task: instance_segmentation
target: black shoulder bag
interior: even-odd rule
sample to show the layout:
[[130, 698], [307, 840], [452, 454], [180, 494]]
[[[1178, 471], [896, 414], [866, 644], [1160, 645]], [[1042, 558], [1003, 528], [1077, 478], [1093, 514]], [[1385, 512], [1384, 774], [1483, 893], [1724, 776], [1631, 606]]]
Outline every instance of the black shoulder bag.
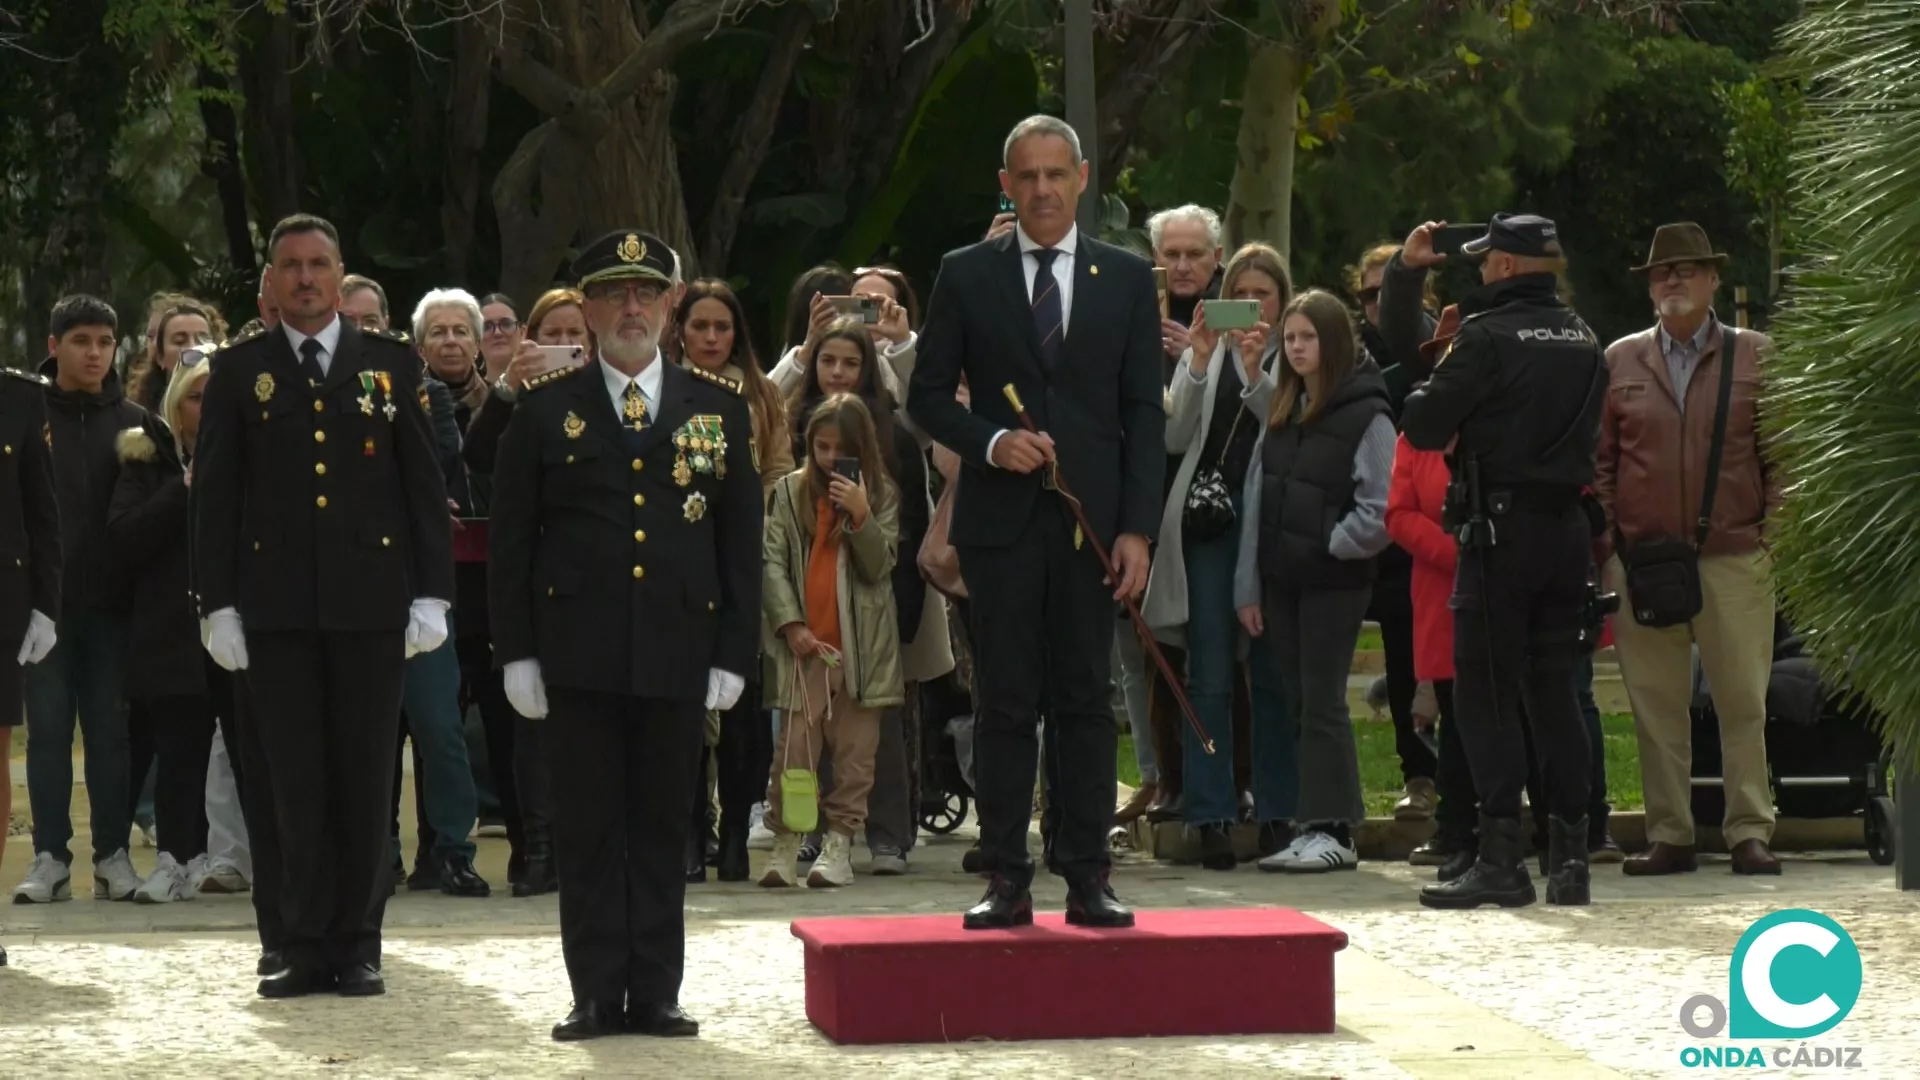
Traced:
[[1704, 607], [1698, 563], [1700, 549], [1708, 538], [1726, 434], [1738, 335], [1730, 326], [1724, 330], [1716, 411], [1703, 489], [1702, 504], [1693, 539], [1659, 536], [1644, 538], [1629, 549], [1616, 529], [1616, 544], [1620, 550], [1633, 616], [1642, 627], [1663, 628], [1689, 623]]
[[[1223, 468], [1242, 416], [1248, 409], [1243, 401], [1235, 410], [1235, 416], [1217, 460], [1210, 467], [1202, 465], [1195, 470], [1183, 507], [1182, 520], [1183, 541], [1192, 546], [1214, 540], [1228, 533], [1236, 523], [1237, 516]], [[1234, 362], [1230, 350], [1223, 358], [1223, 362]]]

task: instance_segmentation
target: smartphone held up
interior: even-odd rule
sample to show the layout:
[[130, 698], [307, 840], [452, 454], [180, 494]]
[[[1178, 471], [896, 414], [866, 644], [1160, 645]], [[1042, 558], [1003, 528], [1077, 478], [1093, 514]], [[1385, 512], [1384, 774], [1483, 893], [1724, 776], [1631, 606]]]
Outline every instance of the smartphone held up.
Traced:
[[539, 345], [535, 347], [538, 351], [540, 359], [535, 369], [528, 373], [527, 378], [531, 379], [555, 371], [583, 366], [587, 359], [583, 347], [576, 345]]
[[871, 296], [826, 296], [825, 298], [841, 318], [854, 318], [863, 324], [871, 325], [879, 323], [881, 319], [879, 299]]

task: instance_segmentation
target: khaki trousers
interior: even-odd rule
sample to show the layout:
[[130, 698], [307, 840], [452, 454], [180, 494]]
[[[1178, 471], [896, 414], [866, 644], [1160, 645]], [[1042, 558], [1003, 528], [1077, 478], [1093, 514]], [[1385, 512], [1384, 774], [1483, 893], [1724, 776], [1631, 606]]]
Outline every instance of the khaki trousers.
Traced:
[[1632, 617], [1632, 603], [1620, 558], [1610, 558], [1605, 574], [1608, 586], [1621, 595], [1621, 610], [1612, 620], [1619, 665], [1634, 714], [1639, 747], [1648, 840], [1678, 845], [1695, 844], [1695, 827], [1691, 807], [1691, 646], [1697, 644], [1720, 728], [1725, 799], [1724, 842], [1730, 847], [1751, 838], [1770, 842], [1775, 820], [1764, 738], [1766, 693], [1771, 671], [1775, 607], [1768, 554], [1705, 556], [1698, 561], [1704, 609], [1690, 624], [1658, 629], [1643, 627]]
[[788, 832], [781, 815], [780, 773], [788, 767], [818, 770], [823, 743], [832, 751], [832, 789], [820, 793], [820, 819], [831, 830], [850, 837], [857, 835], [866, 821], [868, 799], [874, 784], [876, 754], [881, 734], [882, 709], [862, 707], [844, 687], [844, 665], [829, 668], [818, 660], [803, 661], [806, 706], [783, 710], [780, 738], [773, 754], [765, 824], [776, 834]]

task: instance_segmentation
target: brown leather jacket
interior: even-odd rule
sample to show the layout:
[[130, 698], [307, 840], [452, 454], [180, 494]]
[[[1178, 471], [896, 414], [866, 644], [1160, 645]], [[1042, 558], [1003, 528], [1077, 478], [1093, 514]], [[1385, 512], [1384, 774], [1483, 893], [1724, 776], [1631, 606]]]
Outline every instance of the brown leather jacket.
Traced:
[[[1725, 331], [1716, 320], [1686, 391], [1684, 418], [1676, 403], [1656, 327], [1616, 341], [1607, 351], [1610, 379], [1602, 421], [1595, 488], [1609, 520], [1629, 545], [1644, 538], [1659, 536], [1693, 539], [1699, 514], [1716, 407]], [[1781, 489], [1778, 470], [1768, 463], [1757, 423], [1757, 402], [1762, 382], [1762, 353], [1771, 346], [1764, 334], [1739, 331], [1721, 472], [1703, 554], [1745, 554], [1760, 548], [1767, 521], [1780, 507]]]

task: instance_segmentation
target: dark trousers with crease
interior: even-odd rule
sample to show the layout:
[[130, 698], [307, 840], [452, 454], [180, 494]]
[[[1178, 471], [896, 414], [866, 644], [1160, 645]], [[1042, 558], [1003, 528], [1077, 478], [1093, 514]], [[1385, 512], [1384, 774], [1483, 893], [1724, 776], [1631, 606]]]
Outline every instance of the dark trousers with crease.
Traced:
[[212, 667], [210, 661], [209, 688], [221, 719], [220, 730], [234, 774], [253, 867], [251, 898], [263, 951], [282, 950], [286, 937], [280, 906], [283, 890], [283, 868], [270, 776], [264, 749], [261, 745], [248, 680]]
[[1039, 720], [1044, 709], [1049, 730], [1048, 752], [1058, 766], [1049, 805], [1060, 809], [1051, 855], [1069, 882], [1088, 881], [1104, 873], [1111, 863], [1106, 838], [1115, 804], [1117, 731], [1111, 705], [1111, 647], [1115, 624], [1112, 593], [1091, 550], [1073, 546], [1074, 527], [1063, 506], [1050, 496], [1036, 506], [1013, 543], [1000, 547], [961, 546], [959, 559], [971, 599], [979, 707], [975, 736], [976, 784], [983, 853], [1001, 876], [1022, 887], [1030, 883], [1035, 869], [1026, 842], [1040, 751]]
[[252, 695], [258, 740], [265, 757], [282, 860], [279, 903], [287, 958], [290, 964], [338, 970], [357, 963], [379, 967], [384, 909], [388, 893], [388, 812], [404, 667], [404, 636], [400, 631], [367, 633], [307, 632], [250, 633], [247, 683]]
[[633, 1005], [677, 1003], [684, 967], [684, 855], [704, 733], [705, 711], [702, 701], [644, 698], [549, 686], [543, 757], [548, 770], [563, 952], [575, 1001]]

